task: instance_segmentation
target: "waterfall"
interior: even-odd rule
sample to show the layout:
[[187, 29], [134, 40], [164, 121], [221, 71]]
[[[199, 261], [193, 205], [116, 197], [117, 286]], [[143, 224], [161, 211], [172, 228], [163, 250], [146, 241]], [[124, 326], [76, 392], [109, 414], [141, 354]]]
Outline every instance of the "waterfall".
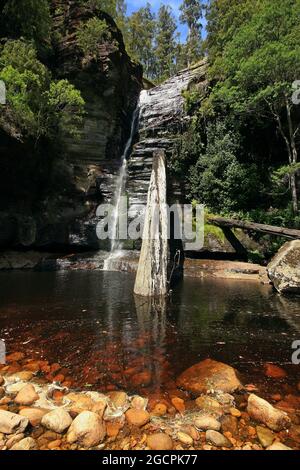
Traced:
[[111, 218], [112, 222], [110, 234], [111, 240], [111, 247], [110, 252], [104, 263], [103, 270], [108, 271], [113, 269], [113, 265], [112, 261], [119, 257], [121, 252], [122, 244], [121, 240], [119, 238], [119, 224], [121, 199], [125, 191], [127, 176], [127, 168], [129, 153], [132, 147], [133, 140], [136, 132], [139, 113], [139, 102], [133, 114], [131, 125], [130, 135], [127, 141], [121, 160], [121, 166], [116, 182], [116, 188], [113, 200], [114, 204], [113, 212]]

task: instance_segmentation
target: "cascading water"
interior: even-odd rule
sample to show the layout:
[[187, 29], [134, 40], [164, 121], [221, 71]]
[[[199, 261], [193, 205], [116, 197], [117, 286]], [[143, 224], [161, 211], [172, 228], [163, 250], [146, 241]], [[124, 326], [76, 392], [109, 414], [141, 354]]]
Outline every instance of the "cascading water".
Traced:
[[119, 237], [119, 227], [121, 200], [125, 190], [127, 177], [127, 168], [129, 153], [132, 147], [133, 139], [136, 132], [140, 108], [138, 104], [133, 114], [130, 135], [121, 158], [121, 167], [116, 182], [116, 188], [113, 200], [114, 200], [114, 208], [111, 217], [112, 222], [110, 231], [111, 247], [108, 257], [105, 259], [103, 269], [105, 271], [113, 270], [113, 261], [121, 256], [122, 243]]

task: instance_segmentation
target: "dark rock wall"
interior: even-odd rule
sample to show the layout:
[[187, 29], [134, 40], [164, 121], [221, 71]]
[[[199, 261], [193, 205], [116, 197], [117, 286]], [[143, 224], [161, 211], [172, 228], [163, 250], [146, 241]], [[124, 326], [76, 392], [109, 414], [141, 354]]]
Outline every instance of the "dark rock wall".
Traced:
[[1, 228], [0, 247], [18, 247], [82, 249], [99, 247], [96, 235], [95, 214], [98, 204], [104, 200], [109, 200], [114, 192], [114, 181], [120, 165], [120, 158], [130, 131], [131, 117], [137, 103], [142, 84], [142, 71], [140, 66], [133, 63], [126, 52], [121, 33], [112, 19], [106, 14], [99, 14], [100, 19], [105, 19], [109, 26], [111, 40], [99, 46], [97, 58], [85, 58], [78, 46], [76, 36], [79, 24], [94, 15], [80, 0], [53, 0], [50, 5], [54, 22], [53, 39], [53, 53], [48, 65], [51, 69], [54, 77], [67, 79], [79, 88], [86, 102], [86, 113], [83, 124], [79, 130], [80, 140], [64, 138], [61, 146], [50, 148], [49, 143], [44, 142], [37, 151], [32, 142], [20, 141], [17, 134], [0, 128], [0, 151], [1, 155], [0, 172], [0, 222]]

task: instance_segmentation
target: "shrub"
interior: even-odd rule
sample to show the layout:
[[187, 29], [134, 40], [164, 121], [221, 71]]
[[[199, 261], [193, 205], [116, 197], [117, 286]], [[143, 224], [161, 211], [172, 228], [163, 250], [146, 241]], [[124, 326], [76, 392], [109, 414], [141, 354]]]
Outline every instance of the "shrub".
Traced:
[[83, 113], [84, 102], [79, 91], [65, 79], [57, 82], [52, 80], [50, 72], [37, 58], [37, 54], [33, 44], [22, 40], [11, 40], [6, 42], [0, 55], [0, 79], [5, 82], [7, 91], [7, 105], [11, 112], [15, 125], [25, 134], [37, 140], [43, 136], [53, 137], [59, 131], [74, 133], [74, 125], [78, 125]]
[[238, 158], [241, 148], [238, 135], [228, 128], [224, 122], [217, 122], [208, 126], [207, 133], [207, 145], [205, 151], [199, 155], [198, 161], [190, 170], [189, 180], [190, 184], [190, 195], [191, 199], [195, 199], [202, 203], [206, 204], [210, 210], [222, 213], [235, 211], [244, 209], [254, 204], [259, 190], [259, 182], [258, 173], [255, 165], [247, 165], [239, 162]]
[[98, 46], [106, 40], [110, 39], [110, 34], [106, 22], [97, 18], [92, 18], [85, 23], [82, 23], [79, 28], [77, 34], [78, 43], [85, 55], [89, 55], [95, 57], [97, 57]]

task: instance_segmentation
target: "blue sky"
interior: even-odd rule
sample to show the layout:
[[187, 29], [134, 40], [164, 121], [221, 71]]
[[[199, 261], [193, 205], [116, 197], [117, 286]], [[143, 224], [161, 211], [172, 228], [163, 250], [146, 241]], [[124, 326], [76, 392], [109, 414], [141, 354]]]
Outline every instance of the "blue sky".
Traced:
[[[177, 19], [179, 19], [180, 12], [179, 7], [183, 0], [154, 0], [150, 1], [153, 11], [157, 11], [162, 3], [171, 6], [174, 14]], [[146, 5], [147, 0], [127, 0], [127, 7], [128, 5], [127, 13], [129, 14], [133, 12]], [[187, 32], [187, 28], [183, 25], [179, 24], [178, 29], [180, 33], [182, 42], [186, 39]]]

